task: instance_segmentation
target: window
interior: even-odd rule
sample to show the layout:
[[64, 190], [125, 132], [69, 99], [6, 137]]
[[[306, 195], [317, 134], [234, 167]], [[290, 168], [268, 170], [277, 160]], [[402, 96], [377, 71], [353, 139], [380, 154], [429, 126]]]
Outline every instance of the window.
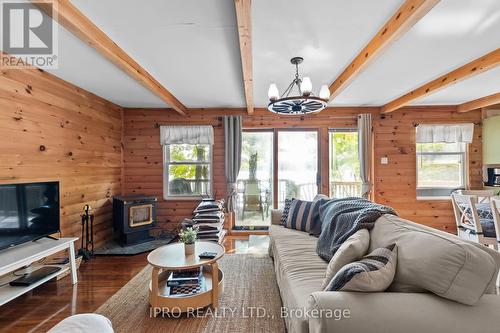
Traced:
[[464, 189], [466, 185], [466, 143], [460, 142], [448, 143], [441, 142], [437, 143], [416, 143], [417, 165], [417, 196], [425, 197], [428, 196], [448, 196], [454, 189]]
[[170, 144], [164, 146], [164, 199], [195, 198], [208, 196], [212, 196], [212, 146], [208, 144]]
[[333, 198], [341, 198], [357, 196], [361, 196], [360, 165], [358, 155], [358, 132], [354, 129], [331, 129], [329, 135], [329, 162], [330, 196]]

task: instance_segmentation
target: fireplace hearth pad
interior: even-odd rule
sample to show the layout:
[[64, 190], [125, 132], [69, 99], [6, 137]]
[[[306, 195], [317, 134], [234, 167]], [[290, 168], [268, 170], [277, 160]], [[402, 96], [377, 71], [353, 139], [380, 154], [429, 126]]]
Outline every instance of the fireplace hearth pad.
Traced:
[[107, 242], [103, 246], [99, 248], [94, 251], [94, 255], [99, 256], [124, 255], [122, 256], [130, 255], [134, 255], [150, 251], [155, 249], [161, 246], [166, 245], [174, 240], [175, 235], [163, 234], [162, 236], [151, 241], [123, 246], [114, 240]]

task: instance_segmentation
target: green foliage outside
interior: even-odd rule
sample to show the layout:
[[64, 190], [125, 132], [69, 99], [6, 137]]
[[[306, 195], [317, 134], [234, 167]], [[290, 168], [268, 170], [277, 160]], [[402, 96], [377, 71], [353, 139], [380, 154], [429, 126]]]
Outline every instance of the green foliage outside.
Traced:
[[[243, 135], [240, 173], [240, 177], [247, 178], [251, 181], [255, 181], [259, 177], [269, 177], [269, 181], [272, 174], [272, 133], [254, 132], [256, 133], [248, 132], [244, 132]], [[258, 180], [262, 181], [265, 179], [260, 179]]]
[[254, 153], [252, 153], [249, 157], [249, 162], [248, 160], [249, 166], [249, 180], [252, 181], [256, 181], [257, 166], [258, 160], [258, 153], [256, 152]]
[[[204, 145], [170, 145], [170, 161], [186, 161], [194, 159], [196, 161], [207, 161], [208, 146]], [[198, 179], [208, 179], [208, 165], [194, 165], [171, 165], [169, 171], [173, 178]]]
[[330, 156], [331, 160], [330, 181], [350, 181], [353, 177], [355, 181], [359, 181], [360, 168], [358, 154], [358, 138], [356, 132], [330, 132], [331, 152]]
[[[259, 134], [249, 133], [244, 133], [244, 140], [242, 140], [242, 154], [241, 169], [246, 170], [251, 170], [251, 163], [254, 163], [255, 167], [257, 166], [259, 159], [258, 153], [259, 147], [262, 143], [262, 138], [257, 135]], [[252, 156], [254, 156], [252, 162]]]

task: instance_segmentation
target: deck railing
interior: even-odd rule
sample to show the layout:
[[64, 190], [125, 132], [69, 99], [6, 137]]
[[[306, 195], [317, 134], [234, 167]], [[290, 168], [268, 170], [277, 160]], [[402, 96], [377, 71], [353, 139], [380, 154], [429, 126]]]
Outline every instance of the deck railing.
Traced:
[[[283, 204], [286, 198], [290, 198], [292, 197], [299, 198], [303, 200], [312, 200], [317, 193], [317, 185], [314, 183], [298, 184], [284, 180], [279, 182], [279, 205]], [[330, 188], [329, 197], [334, 198], [357, 197], [361, 196], [361, 182], [346, 182], [332, 181], [330, 184]]]
[[345, 182], [331, 181], [330, 184], [330, 197], [334, 198], [357, 197], [361, 196], [361, 182]]

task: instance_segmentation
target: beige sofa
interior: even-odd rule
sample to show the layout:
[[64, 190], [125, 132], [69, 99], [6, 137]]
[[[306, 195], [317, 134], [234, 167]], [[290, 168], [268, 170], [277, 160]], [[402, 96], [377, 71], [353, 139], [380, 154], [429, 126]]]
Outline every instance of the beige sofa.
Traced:
[[[369, 293], [320, 291], [327, 265], [316, 253], [317, 238], [300, 231], [287, 229], [279, 225], [280, 211], [273, 211], [273, 224], [270, 228], [270, 241], [269, 254], [273, 258], [277, 280], [283, 304], [283, 313], [288, 333], [323, 332], [379, 332], [383, 333], [458, 332], [500, 332], [500, 296], [496, 295], [495, 279], [500, 265], [500, 256], [497, 252], [488, 250], [481, 245], [467, 243], [453, 235], [442, 232], [388, 215], [381, 216], [371, 233], [371, 247], [382, 245], [386, 241], [401, 243], [402, 251], [398, 251], [398, 266], [402, 269], [396, 273], [396, 278], [405, 279], [416, 277], [419, 282], [442, 296], [427, 292], [395, 292]], [[420, 272], [433, 264], [435, 268], [422, 278]], [[474, 302], [474, 305], [465, 305], [449, 299], [455, 297], [460, 300]], [[436, 252], [447, 252], [437, 258], [437, 266], [431, 256]], [[469, 274], [477, 274], [479, 282], [475, 284]], [[459, 263], [460, 255], [467, 260], [467, 264]], [[429, 286], [429, 276], [436, 281], [435, 285]], [[437, 250], [435, 245], [440, 243], [443, 250]], [[447, 283], [453, 283], [454, 287], [442, 286]], [[412, 251], [414, 246], [419, 246], [419, 251]], [[417, 244], [423, 239], [428, 244]], [[463, 272], [467, 265], [469, 271]], [[405, 244], [409, 240], [414, 244]]]

